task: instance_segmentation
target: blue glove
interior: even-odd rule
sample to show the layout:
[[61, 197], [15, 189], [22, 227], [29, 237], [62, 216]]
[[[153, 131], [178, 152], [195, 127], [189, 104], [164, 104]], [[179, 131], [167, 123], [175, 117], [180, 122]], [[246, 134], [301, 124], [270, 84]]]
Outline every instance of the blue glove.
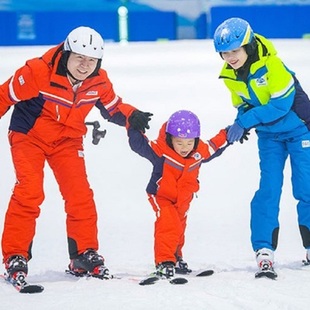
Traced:
[[243, 137], [245, 129], [240, 126], [237, 122], [233, 122], [235, 123], [229, 127], [227, 135], [227, 139], [229, 143], [233, 143], [240, 140]]

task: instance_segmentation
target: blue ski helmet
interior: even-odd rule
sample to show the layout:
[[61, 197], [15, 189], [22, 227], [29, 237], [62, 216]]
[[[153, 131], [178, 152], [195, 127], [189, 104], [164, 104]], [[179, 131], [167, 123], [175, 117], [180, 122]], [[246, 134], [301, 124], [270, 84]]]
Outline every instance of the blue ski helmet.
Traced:
[[167, 122], [166, 133], [172, 134], [170, 135], [181, 138], [199, 138], [200, 136], [200, 122], [198, 118], [195, 114], [190, 111], [186, 110], [181, 110], [172, 114]]
[[214, 44], [216, 52], [225, 52], [237, 49], [252, 42], [254, 37], [254, 33], [250, 26], [248, 22], [240, 18], [231, 18], [226, 20], [221, 24], [217, 28], [214, 34]]

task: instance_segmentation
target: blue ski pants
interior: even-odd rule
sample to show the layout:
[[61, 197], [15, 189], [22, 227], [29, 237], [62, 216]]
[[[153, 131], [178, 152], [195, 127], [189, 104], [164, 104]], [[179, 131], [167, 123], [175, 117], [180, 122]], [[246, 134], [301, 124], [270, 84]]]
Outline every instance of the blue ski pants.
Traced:
[[286, 160], [289, 156], [291, 168], [291, 179], [293, 195], [297, 202], [297, 206], [298, 222], [303, 243], [305, 248], [310, 248], [310, 132], [297, 137], [292, 138], [288, 138], [281, 134], [273, 137], [258, 134], [258, 142], [260, 165], [260, 182], [259, 187], [254, 196], [251, 203], [251, 222], [250, 220], [252, 246], [254, 251], [263, 248], [268, 248], [275, 251], [278, 242], [280, 201], [284, 176], [283, 173]]

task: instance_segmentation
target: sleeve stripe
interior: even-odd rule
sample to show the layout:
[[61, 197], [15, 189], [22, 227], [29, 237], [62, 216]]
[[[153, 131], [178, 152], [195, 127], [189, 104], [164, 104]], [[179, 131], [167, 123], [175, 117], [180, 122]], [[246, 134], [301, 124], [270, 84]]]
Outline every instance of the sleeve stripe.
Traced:
[[282, 91], [277, 92], [272, 94], [271, 99], [275, 99], [285, 96], [289, 91], [290, 93], [290, 91], [294, 85], [294, 81], [293, 77], [290, 81], [290, 82], [286, 88], [281, 90]]
[[109, 103], [105, 105], [105, 108], [108, 110], [112, 109], [115, 104], [117, 104], [120, 99], [118, 96], [114, 96], [116, 97]]
[[13, 101], [18, 102], [20, 101], [18, 97], [16, 95], [14, 91], [13, 84], [14, 76], [13, 76], [10, 81], [9, 86], [9, 94]]

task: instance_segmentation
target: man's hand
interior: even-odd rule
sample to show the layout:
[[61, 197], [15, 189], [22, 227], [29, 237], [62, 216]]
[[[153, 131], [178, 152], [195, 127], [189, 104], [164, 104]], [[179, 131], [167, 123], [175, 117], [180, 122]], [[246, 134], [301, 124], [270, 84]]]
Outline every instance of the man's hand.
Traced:
[[129, 124], [135, 129], [143, 132], [144, 134], [145, 132], [145, 130], [150, 128], [150, 125], [149, 127], [148, 123], [151, 119], [152, 113], [139, 111], [140, 110], [135, 110], [130, 116], [128, 120]]

